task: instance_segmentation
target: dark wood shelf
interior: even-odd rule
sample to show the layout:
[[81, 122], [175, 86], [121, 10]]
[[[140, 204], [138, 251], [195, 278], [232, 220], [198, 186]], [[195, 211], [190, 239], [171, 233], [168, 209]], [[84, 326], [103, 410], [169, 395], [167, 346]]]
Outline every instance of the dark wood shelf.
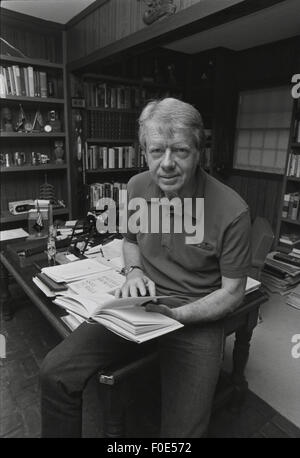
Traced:
[[165, 90], [177, 91], [181, 91], [184, 89], [180, 86], [166, 83], [161, 83], [161, 84], [149, 81], [143, 81], [143, 79], [136, 79], [126, 78], [115, 76], [100, 74], [88, 73], [83, 75], [83, 80], [102, 80], [106, 82], [117, 83], [124, 85], [125, 84], [134, 85], [139, 86], [145, 88], [155, 88]]
[[123, 138], [119, 139], [115, 138], [107, 138], [95, 137], [93, 138], [88, 138], [87, 137], [86, 142], [91, 143], [133, 143], [131, 144], [135, 143], [136, 140], [134, 139], [127, 139]]
[[177, 85], [174, 85], [166, 83], [158, 83], [140, 80], [142, 81], [140, 83], [142, 87], [148, 89], [146, 88], [152, 89], [150, 88], [157, 89], [161, 89], [161, 90], [181, 92], [183, 91], [183, 88]]
[[88, 106], [87, 109], [87, 111], [93, 111], [104, 112], [123, 113], [132, 113], [137, 114], [139, 113], [139, 109], [128, 109], [112, 108], [96, 107]]
[[125, 168], [118, 168], [96, 169], [92, 169], [86, 170], [87, 175], [88, 174], [95, 173], [104, 173], [127, 172], [137, 172], [147, 170], [146, 168], [134, 167], [129, 167]]
[[288, 176], [287, 175], [287, 180], [290, 181], [300, 182], [300, 177]]
[[99, 74], [91, 73], [87, 73], [82, 76], [84, 80], [102, 80], [105, 82], [119, 83], [123, 85], [126, 84], [137, 85], [137, 86], [141, 85], [141, 80], [128, 78], [124, 78], [110, 75]]
[[40, 97], [19, 96], [8, 95], [8, 96], [0, 98], [2, 102], [3, 101], [11, 103], [19, 103], [17, 102], [40, 104], [38, 103], [53, 104], [64, 104], [65, 100], [60, 98]]
[[282, 221], [287, 223], [296, 225], [300, 226], [300, 220], [294, 220], [287, 218], [281, 217], [281, 219]]
[[52, 133], [34, 132], [28, 133], [24, 132], [0, 132], [0, 138], [11, 138], [15, 140], [15, 139], [20, 138], [24, 139], [25, 138], [50, 138], [65, 137], [66, 134], [63, 132], [52, 132]]
[[[3, 212], [0, 217], [0, 224], [3, 224], [18, 221], [26, 221], [28, 218], [28, 213], [26, 213], [18, 215], [12, 215], [10, 212], [6, 211], [8, 212]], [[68, 208], [60, 208], [58, 209], [54, 209], [54, 212], [53, 210], [54, 215], [62, 215], [70, 213]]]
[[29, 171], [33, 172], [35, 171], [54, 170], [67, 169], [67, 164], [42, 164], [38, 165], [30, 165], [18, 166], [4, 167], [0, 167], [0, 173], [21, 172]]
[[58, 63], [54, 63], [46, 60], [41, 59], [37, 59], [26, 57], [27, 58], [9, 56], [1, 54], [0, 56], [0, 60], [4, 63], [13, 63], [22, 65], [27, 66], [35, 66], [47, 68], [59, 69], [63, 69], [63, 64]]

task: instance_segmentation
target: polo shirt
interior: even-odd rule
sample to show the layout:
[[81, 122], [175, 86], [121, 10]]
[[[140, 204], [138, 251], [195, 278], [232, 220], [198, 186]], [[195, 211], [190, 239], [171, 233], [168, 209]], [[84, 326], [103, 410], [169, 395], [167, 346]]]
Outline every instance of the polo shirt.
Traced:
[[[221, 277], [240, 278], [248, 274], [251, 260], [250, 239], [250, 218], [248, 206], [236, 192], [213, 177], [200, 168], [197, 168], [197, 186], [193, 197], [204, 198], [204, 236], [201, 243], [191, 244], [186, 243], [186, 233], [175, 233], [171, 231], [167, 234], [161, 233], [144, 233], [140, 231], [136, 234], [127, 231], [124, 235], [127, 241], [139, 245], [142, 265], [146, 275], [155, 282], [158, 295], [177, 295], [180, 299], [180, 303], [194, 300], [221, 288]], [[165, 195], [153, 181], [149, 171], [133, 176], [128, 183], [128, 199], [139, 197], [145, 198], [149, 207], [152, 198], [160, 198]], [[147, 216], [151, 218], [150, 209]]]

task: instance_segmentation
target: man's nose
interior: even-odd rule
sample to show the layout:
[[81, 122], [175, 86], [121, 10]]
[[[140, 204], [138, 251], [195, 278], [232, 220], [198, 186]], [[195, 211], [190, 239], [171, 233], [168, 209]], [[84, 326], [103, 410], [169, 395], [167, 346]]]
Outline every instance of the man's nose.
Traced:
[[170, 148], [167, 148], [163, 157], [163, 159], [161, 163], [161, 166], [166, 169], [171, 169], [175, 167], [175, 164], [173, 156]]

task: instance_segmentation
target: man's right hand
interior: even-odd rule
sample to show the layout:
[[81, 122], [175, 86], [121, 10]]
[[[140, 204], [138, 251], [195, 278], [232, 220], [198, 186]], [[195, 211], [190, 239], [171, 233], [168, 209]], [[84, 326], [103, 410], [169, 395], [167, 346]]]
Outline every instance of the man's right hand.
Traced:
[[148, 292], [150, 296], [155, 296], [156, 290], [155, 283], [140, 270], [139, 269], [135, 269], [128, 274], [125, 282], [122, 287], [117, 289], [115, 293], [115, 298], [126, 298], [131, 297], [146, 296]]

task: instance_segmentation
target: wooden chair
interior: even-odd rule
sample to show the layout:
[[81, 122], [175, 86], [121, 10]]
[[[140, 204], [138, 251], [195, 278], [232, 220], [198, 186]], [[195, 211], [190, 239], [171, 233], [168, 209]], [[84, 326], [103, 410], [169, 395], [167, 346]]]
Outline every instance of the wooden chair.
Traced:
[[[217, 409], [231, 398], [233, 408], [239, 409], [244, 399], [248, 388], [244, 372], [248, 359], [251, 338], [258, 319], [260, 306], [268, 299], [268, 295], [262, 291], [255, 291], [245, 298], [244, 303], [224, 320], [225, 332], [225, 337], [235, 333], [235, 339], [233, 353], [232, 372], [230, 376], [222, 373], [217, 387], [214, 401], [213, 410]], [[104, 433], [106, 437], [115, 438], [124, 436], [125, 427], [124, 423], [126, 406], [130, 405], [130, 397], [126, 389], [136, 381], [140, 381], [144, 374], [158, 374], [158, 355], [154, 351], [115, 367], [108, 368], [104, 371], [99, 371], [97, 376], [102, 388], [104, 407]], [[252, 277], [258, 279], [267, 254], [271, 247], [274, 237], [271, 227], [266, 219], [258, 217], [253, 223], [251, 236], [252, 248]]]

